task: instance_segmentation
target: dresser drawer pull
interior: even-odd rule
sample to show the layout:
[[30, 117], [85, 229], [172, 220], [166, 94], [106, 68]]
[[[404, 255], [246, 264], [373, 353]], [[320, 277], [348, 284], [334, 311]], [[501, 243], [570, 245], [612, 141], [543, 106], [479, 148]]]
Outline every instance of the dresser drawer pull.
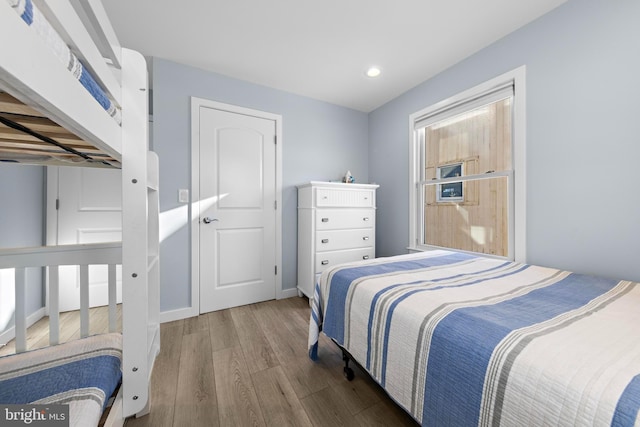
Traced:
[[363, 221], [369, 221], [369, 217], [363, 217]]
[[327, 217], [323, 218], [322, 217], [321, 222], [328, 222], [329, 220], [329, 218], [325, 218]]
[[329, 263], [329, 261], [327, 260], [323, 260], [322, 262], [321, 260], [321, 265], [328, 265]]
[[365, 260], [369, 259], [369, 255], [365, 255], [361, 258], [364, 260]]
[[362, 239], [362, 240], [367, 241], [369, 240], [369, 236], [364, 236]]
[[325, 244], [329, 242], [329, 239], [323, 239], [322, 238], [321, 243]]

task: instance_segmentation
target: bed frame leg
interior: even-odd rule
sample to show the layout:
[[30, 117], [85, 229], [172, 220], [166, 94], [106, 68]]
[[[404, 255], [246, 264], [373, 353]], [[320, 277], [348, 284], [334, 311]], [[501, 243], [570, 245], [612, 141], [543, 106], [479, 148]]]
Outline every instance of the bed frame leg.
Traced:
[[344, 370], [343, 368], [343, 373], [345, 377], [348, 381], [352, 381], [353, 380], [355, 375], [353, 369], [349, 367], [350, 356], [347, 351], [341, 348], [343, 359], [345, 363]]

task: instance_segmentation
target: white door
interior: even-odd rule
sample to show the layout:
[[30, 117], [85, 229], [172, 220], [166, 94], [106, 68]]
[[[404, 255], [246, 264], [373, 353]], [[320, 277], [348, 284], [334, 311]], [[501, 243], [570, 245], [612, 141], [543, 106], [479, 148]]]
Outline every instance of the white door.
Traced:
[[200, 174], [199, 260], [200, 294], [200, 312], [203, 313], [275, 298], [276, 238], [275, 232], [276, 224], [276, 124], [273, 120], [201, 106], [199, 110], [200, 150], [199, 166]]
[[[121, 209], [122, 205], [121, 188], [121, 171], [116, 169], [67, 167], [50, 168], [49, 178], [58, 183], [49, 188], [49, 197], [57, 200], [57, 221], [48, 224], [55, 226], [55, 234], [49, 234], [49, 243], [58, 245], [122, 241]], [[60, 311], [78, 310], [80, 306], [79, 275], [79, 267], [61, 267], [60, 272]], [[104, 266], [91, 266], [89, 272], [89, 295], [91, 307], [108, 305], [108, 284], [107, 265]], [[117, 271], [117, 300], [121, 303], [121, 270], [119, 265]]]

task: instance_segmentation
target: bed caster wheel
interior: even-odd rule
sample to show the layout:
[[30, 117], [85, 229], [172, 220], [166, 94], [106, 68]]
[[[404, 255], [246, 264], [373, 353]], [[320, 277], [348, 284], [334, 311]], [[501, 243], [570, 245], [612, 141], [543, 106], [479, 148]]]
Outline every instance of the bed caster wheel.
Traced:
[[344, 367], [343, 373], [345, 378], [349, 381], [351, 381], [353, 380], [355, 376], [354, 372], [351, 368], [347, 367]]

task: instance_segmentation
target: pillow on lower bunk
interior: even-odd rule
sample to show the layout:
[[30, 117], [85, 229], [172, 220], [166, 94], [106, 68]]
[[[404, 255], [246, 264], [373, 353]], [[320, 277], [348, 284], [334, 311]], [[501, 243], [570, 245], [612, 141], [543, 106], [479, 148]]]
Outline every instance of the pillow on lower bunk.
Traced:
[[70, 412], [70, 425], [97, 425], [108, 400], [121, 380], [122, 340], [121, 334], [113, 333], [89, 337], [54, 346], [0, 358], [0, 404], [68, 404]]

